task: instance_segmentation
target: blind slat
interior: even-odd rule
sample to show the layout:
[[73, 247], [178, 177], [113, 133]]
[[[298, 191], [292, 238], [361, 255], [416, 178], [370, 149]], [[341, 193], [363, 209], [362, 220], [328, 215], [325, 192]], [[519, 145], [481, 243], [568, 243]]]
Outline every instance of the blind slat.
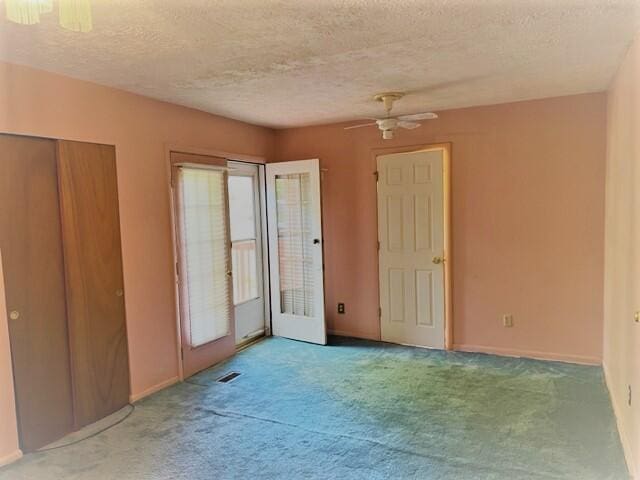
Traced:
[[182, 217], [180, 245], [185, 267], [183, 286], [189, 325], [191, 347], [196, 347], [230, 334], [230, 317], [231, 294], [226, 273], [229, 261], [227, 248], [228, 242], [225, 189], [225, 175], [222, 171], [182, 167], [179, 171], [178, 180], [180, 184], [180, 209]]
[[277, 229], [278, 241], [281, 308], [282, 313], [312, 317], [314, 315], [313, 304], [314, 277], [312, 273], [313, 260], [311, 251], [309, 247], [312, 243], [310, 225], [312, 217], [311, 206], [309, 201], [310, 191], [310, 177], [308, 173], [301, 174], [277, 175], [275, 180], [276, 186]]

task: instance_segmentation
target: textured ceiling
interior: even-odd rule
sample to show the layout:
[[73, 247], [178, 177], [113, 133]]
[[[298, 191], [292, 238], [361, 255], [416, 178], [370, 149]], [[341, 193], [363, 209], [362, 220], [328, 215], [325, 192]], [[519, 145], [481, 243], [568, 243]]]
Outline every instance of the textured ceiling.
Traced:
[[380, 113], [381, 106], [370, 99], [378, 91], [400, 90], [412, 93], [396, 105], [399, 114], [605, 90], [636, 30], [640, 27], [636, 0], [218, 0], [94, 0], [94, 30], [82, 35], [59, 28], [55, 13], [46, 15], [41, 25], [25, 27], [0, 19], [0, 59], [56, 72], [237, 119], [272, 127], [286, 127], [355, 119]]

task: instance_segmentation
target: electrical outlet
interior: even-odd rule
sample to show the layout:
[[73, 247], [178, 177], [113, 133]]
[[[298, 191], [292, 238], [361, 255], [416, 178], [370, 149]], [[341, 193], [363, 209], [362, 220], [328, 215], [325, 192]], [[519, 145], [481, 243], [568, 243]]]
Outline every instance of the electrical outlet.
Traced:
[[631, 385], [628, 385], [628, 405], [631, 406], [632, 402], [632, 389]]
[[511, 314], [504, 314], [502, 318], [503, 322], [503, 326], [508, 328], [513, 327], [513, 315]]
[[345, 304], [343, 303], [338, 303], [337, 308], [338, 315], [339, 314], [344, 314], [345, 312]]

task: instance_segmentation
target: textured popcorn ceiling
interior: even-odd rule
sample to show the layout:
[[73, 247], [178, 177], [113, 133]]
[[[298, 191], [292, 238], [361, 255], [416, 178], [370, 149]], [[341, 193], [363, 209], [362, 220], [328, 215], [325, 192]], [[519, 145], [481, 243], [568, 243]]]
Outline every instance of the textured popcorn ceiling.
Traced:
[[94, 0], [94, 30], [86, 35], [69, 32], [58, 27], [55, 13], [46, 15], [41, 25], [25, 27], [0, 19], [0, 59], [52, 71], [261, 125], [286, 127], [354, 119], [379, 114], [381, 106], [370, 99], [374, 93], [390, 89], [412, 92], [396, 105], [398, 114], [605, 90], [639, 24], [638, 2], [630, 0], [260, 0]]

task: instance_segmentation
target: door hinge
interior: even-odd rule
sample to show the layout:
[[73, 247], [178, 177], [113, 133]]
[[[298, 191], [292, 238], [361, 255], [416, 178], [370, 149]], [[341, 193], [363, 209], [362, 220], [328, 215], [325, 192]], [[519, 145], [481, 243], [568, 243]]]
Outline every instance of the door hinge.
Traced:
[[175, 266], [176, 275], [179, 276], [179, 263], [177, 262], [176, 261]]
[[181, 358], [184, 362], [184, 349], [185, 348], [181, 347]]
[[380, 241], [377, 241], [377, 250], [380, 251], [381, 244]]
[[379, 173], [378, 171], [374, 171], [373, 174], [375, 178], [376, 182], [380, 181], [379, 180]]
[[380, 306], [378, 309], [378, 317], [381, 318], [382, 314], [382, 310]]

